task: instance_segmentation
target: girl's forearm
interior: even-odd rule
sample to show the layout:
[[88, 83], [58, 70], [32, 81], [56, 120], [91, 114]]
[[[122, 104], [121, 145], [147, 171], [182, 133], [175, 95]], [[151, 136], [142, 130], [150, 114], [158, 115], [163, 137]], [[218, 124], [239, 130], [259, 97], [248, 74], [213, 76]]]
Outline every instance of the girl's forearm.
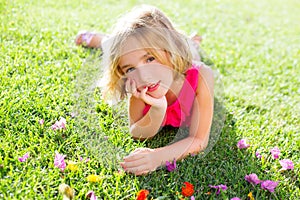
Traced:
[[130, 126], [130, 132], [133, 137], [139, 139], [144, 139], [153, 137], [158, 131], [161, 126], [162, 123], [165, 116], [166, 110], [166, 106], [158, 107], [151, 106], [151, 107], [145, 116]]
[[202, 151], [206, 148], [207, 144], [207, 142], [202, 140], [199, 138], [191, 136], [188, 136], [188, 137], [170, 145], [163, 147], [155, 149], [155, 151], [157, 154], [157, 159], [159, 159], [161, 164], [165, 166], [166, 161], [180, 160], [184, 158], [189, 155], [196, 154], [201, 151]]

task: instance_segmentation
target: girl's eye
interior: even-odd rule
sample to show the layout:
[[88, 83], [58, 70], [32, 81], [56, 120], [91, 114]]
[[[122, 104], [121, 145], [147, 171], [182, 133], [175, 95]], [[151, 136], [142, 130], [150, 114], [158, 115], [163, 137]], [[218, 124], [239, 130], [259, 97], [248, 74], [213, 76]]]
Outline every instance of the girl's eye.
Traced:
[[131, 68], [126, 69], [125, 73], [128, 73], [134, 71], [136, 69], [133, 67], [129, 67]]
[[151, 62], [155, 60], [155, 57], [151, 56], [152, 57], [148, 57], [146, 61], [147, 63], [150, 62]]

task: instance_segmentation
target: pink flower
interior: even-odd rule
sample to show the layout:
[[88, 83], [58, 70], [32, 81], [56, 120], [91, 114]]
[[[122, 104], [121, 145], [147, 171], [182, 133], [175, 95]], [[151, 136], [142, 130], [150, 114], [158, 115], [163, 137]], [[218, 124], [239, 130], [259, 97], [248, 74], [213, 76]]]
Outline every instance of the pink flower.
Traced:
[[40, 119], [42, 120], [39, 120], [39, 124], [42, 125], [44, 124], [44, 119]]
[[72, 118], [76, 117], [77, 114], [75, 112], [71, 112], [71, 114], [70, 114]]
[[247, 175], [244, 177], [246, 181], [247, 181], [252, 184], [256, 185], [262, 182], [260, 181], [262, 180], [259, 180], [258, 176], [254, 173]]
[[280, 170], [286, 170], [290, 169], [293, 170], [294, 169], [294, 165], [292, 161], [288, 159], [284, 159], [279, 161], [281, 166], [282, 166], [282, 169]]
[[216, 194], [218, 195], [220, 193], [220, 189], [224, 190], [223, 191], [227, 190], [227, 186], [222, 184], [214, 186], [213, 185], [209, 185], [210, 188], [218, 189], [217, 190]]
[[168, 161], [166, 161], [166, 167], [169, 172], [171, 172], [175, 170], [176, 168], [176, 159], [174, 159], [173, 163], [172, 163]]
[[29, 158], [29, 154], [27, 151], [27, 153], [23, 155], [23, 156], [18, 158], [18, 159], [20, 162], [24, 162]]
[[261, 183], [261, 188], [265, 190], [268, 190], [270, 192], [274, 192], [274, 189], [277, 187], [278, 183], [279, 182], [268, 180], [266, 180]]
[[237, 146], [239, 149], [242, 149], [250, 147], [250, 144], [247, 144], [245, 139], [242, 139], [238, 141]]
[[193, 196], [191, 196], [190, 200], [195, 200], [195, 197]]
[[55, 130], [66, 129], [66, 119], [62, 117], [61, 117], [59, 121], [57, 121], [51, 126], [52, 130]]
[[273, 157], [273, 159], [278, 159], [279, 158], [280, 150], [279, 151], [278, 147], [275, 147], [270, 150], [270, 151]]
[[66, 162], [65, 164], [64, 158], [67, 156], [57, 153], [56, 153], [54, 161], [54, 166], [60, 168], [62, 172], [63, 171], [64, 171], [66, 167]]
[[258, 159], [262, 158], [261, 154], [257, 151], [255, 154], [257, 158], [260, 158]]
[[87, 195], [86, 193], [86, 198], [87, 198], [91, 200], [97, 200], [97, 197], [93, 191], [88, 191]]
[[233, 197], [233, 198], [230, 199], [232, 200], [239, 200], [241, 199], [237, 197]]
[[[90, 158], [86, 158], [85, 163], [86, 161], [86, 163], [90, 161]], [[80, 155], [80, 161], [83, 161], [83, 159]]]

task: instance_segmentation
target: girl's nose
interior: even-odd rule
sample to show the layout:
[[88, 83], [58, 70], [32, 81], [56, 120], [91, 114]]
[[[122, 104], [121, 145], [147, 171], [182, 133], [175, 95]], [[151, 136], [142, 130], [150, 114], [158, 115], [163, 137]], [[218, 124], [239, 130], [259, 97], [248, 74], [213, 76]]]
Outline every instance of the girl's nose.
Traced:
[[134, 70], [127, 75], [127, 77], [133, 79], [135, 81], [138, 88], [142, 87], [148, 84], [148, 83], [150, 79], [151, 78], [149, 72], [148, 74], [147, 66], [142, 66], [140, 67], [136, 67], [135, 70]]
[[135, 75], [134, 79], [136, 82], [138, 88], [141, 87], [142, 87], [147, 84], [147, 79], [148, 79], [147, 75], [148, 76], [144, 69], [144, 67], [139, 68], [138, 66], [135, 71], [136, 71], [136, 75]]

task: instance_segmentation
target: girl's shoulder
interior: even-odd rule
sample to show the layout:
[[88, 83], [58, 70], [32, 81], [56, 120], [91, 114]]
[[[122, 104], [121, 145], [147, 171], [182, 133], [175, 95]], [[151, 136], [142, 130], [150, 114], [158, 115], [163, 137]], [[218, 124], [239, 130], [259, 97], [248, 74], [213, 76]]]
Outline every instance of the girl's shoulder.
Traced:
[[191, 68], [189, 68], [189, 70], [194, 69], [196, 69], [199, 73], [199, 75], [213, 75], [213, 70], [208, 66], [204, 63], [200, 61], [193, 61]]
[[209, 67], [205, 65], [206, 64], [200, 61], [194, 61], [193, 59], [192, 66], [191, 65], [190, 69], [194, 68], [200, 70], [202, 68], [209, 68]]
[[191, 80], [196, 79], [196, 82], [199, 82], [197, 81], [200, 75], [201, 75], [201, 71], [206, 70], [208, 68], [203, 62], [197, 61], [193, 61], [192, 65], [186, 70], [185, 75], [185, 76], [187, 80]]
[[201, 89], [201, 84], [202, 86], [204, 82], [205, 83], [211, 88], [209, 89], [213, 89], [210, 87], [213, 85], [214, 79], [214, 73], [212, 69], [204, 63], [199, 61], [193, 61], [193, 63], [191, 69], [196, 69], [198, 72], [198, 80], [196, 93], [198, 93]]

